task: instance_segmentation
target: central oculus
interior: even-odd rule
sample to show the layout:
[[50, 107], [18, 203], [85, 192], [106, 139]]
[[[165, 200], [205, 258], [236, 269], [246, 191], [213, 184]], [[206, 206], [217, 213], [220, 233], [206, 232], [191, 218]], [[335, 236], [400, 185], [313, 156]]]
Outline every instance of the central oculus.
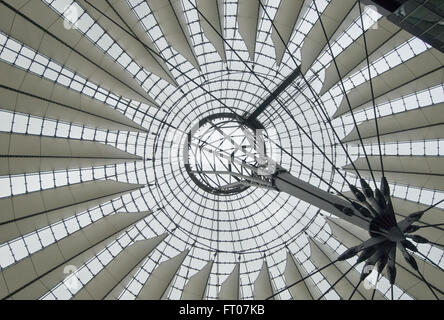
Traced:
[[267, 155], [267, 150], [272, 150], [267, 133], [262, 125], [256, 121], [249, 123], [230, 113], [218, 113], [204, 118], [194, 125], [188, 134], [183, 147], [183, 154], [186, 171], [198, 187], [212, 194], [225, 195], [237, 194], [246, 190], [251, 186], [260, 186], [264, 176], [269, 175], [274, 172], [274, 167], [270, 168], [270, 160]]

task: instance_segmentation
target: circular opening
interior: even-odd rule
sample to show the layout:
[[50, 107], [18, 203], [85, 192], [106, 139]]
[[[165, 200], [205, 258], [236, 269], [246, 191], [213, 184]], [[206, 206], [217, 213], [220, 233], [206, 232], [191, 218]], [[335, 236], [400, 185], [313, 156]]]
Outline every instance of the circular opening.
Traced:
[[207, 117], [199, 121], [190, 131], [184, 145], [184, 157], [185, 167], [192, 180], [202, 189], [213, 194], [236, 194], [244, 191], [252, 185], [250, 179], [258, 176], [258, 170], [264, 167], [267, 162], [267, 133], [261, 124], [256, 120], [247, 122], [229, 113], [219, 113]]

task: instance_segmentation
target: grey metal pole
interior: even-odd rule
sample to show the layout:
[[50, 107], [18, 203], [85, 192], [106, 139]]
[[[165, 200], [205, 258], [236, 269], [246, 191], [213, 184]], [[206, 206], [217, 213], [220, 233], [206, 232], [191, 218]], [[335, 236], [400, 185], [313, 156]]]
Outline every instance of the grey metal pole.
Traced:
[[[336, 195], [330, 193], [312, 185], [295, 177], [285, 170], [278, 170], [277, 174], [275, 174], [274, 185], [278, 191], [287, 193], [296, 197], [319, 208], [366, 230], [370, 229], [368, 219], [367, 219], [347, 201]], [[352, 215], [346, 214], [335, 205], [351, 209]]]

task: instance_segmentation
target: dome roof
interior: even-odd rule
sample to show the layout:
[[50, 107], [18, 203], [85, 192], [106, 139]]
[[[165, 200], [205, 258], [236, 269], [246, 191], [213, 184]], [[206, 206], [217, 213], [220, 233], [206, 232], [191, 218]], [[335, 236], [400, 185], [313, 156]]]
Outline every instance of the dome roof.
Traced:
[[[24, 1], [1, 1], [0, 22], [0, 201], [5, 209], [0, 220], [0, 298], [27, 299], [349, 299], [419, 299], [442, 298], [443, 237], [444, 161], [442, 156], [444, 125], [444, 54], [385, 19], [373, 8], [354, 0], [311, 1], [295, 0], [124, 0], [32, 0]], [[265, 163], [287, 170], [292, 176], [339, 197], [351, 196], [350, 185], [358, 185], [361, 178], [378, 187], [383, 176], [388, 180], [398, 221], [414, 212], [428, 210], [420, 219], [418, 233], [431, 241], [417, 246], [415, 255], [425, 280], [398, 256], [398, 278], [393, 288], [383, 273], [376, 291], [362, 289], [376, 280], [376, 272], [369, 283], [358, 281], [363, 263], [350, 270], [353, 260], [341, 261], [323, 269], [347, 249], [367, 240], [368, 232], [308, 202], [276, 189], [271, 178], [258, 177], [255, 170]]]

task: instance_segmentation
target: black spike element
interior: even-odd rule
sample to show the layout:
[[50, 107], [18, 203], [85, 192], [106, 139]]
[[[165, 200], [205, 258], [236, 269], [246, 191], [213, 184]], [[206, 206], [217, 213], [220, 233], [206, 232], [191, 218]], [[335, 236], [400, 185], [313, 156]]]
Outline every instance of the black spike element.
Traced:
[[354, 256], [360, 251], [359, 246], [356, 246], [348, 249], [344, 252], [338, 257], [338, 261], [343, 261], [348, 259]]
[[354, 214], [353, 210], [351, 208], [343, 206], [338, 204], [334, 204], [335, 208], [339, 210], [348, 216], [353, 216]]
[[411, 268], [419, 272], [417, 262], [412, 252], [419, 252], [416, 243], [431, 243], [426, 238], [412, 233], [417, 231], [424, 226], [413, 224], [419, 221], [424, 213], [423, 211], [410, 214], [398, 223], [396, 219], [387, 179], [384, 176], [381, 180], [380, 189], [376, 188], [373, 190], [370, 186], [364, 179], [360, 179], [361, 187], [361, 191], [351, 185], [349, 186], [358, 201], [351, 201], [352, 206], [347, 208], [341, 205], [335, 205], [336, 208], [349, 215], [351, 211], [358, 213], [364, 217], [368, 218], [370, 239], [361, 243], [360, 245], [349, 249], [339, 256], [338, 261], [346, 260], [352, 257], [357, 256], [356, 264], [360, 263], [365, 261], [365, 266], [361, 272], [360, 279], [361, 283], [372, 271], [372, 267], [376, 265], [378, 274], [382, 274], [385, 268], [387, 273], [387, 277], [392, 287], [395, 282], [397, 274], [396, 262], [397, 248], [399, 248], [405, 260]]
[[411, 233], [415, 232], [420, 229], [420, 226], [415, 225], [411, 225], [403, 232], [407, 233]]
[[369, 210], [358, 203], [354, 201], [352, 201], [352, 203], [353, 207], [361, 213], [364, 217], [371, 218], [372, 216]]
[[387, 206], [386, 200], [385, 199], [382, 193], [379, 189], [375, 189], [375, 197], [376, 201], [381, 208], [381, 209], [385, 209]]
[[360, 262], [364, 261], [374, 254], [376, 250], [376, 246], [373, 246], [366, 248], [363, 250], [356, 263], [360, 263]]
[[368, 218], [372, 217], [371, 213], [370, 212], [367, 208], [363, 207], [361, 207], [361, 209], [359, 211], [363, 216]]
[[388, 256], [387, 269], [387, 273], [388, 279], [391, 285], [392, 285], [395, 283], [396, 275], [396, 269], [395, 265], [396, 255], [396, 247], [394, 244], [390, 249]]
[[345, 214], [348, 216], [353, 216], [354, 214], [353, 210], [351, 209], [352, 208], [344, 207], [343, 212]]
[[403, 251], [403, 255], [405, 259], [414, 270], [418, 271], [418, 266], [416, 261], [415, 258], [407, 253], [405, 254]]
[[417, 252], [418, 250], [415, 245], [413, 245], [410, 241], [406, 240], [402, 241], [401, 240], [401, 244], [406, 248], [414, 252]]
[[370, 269], [369, 266], [371, 266], [371, 264], [367, 262], [366, 263], [363, 268], [360, 276], [360, 281], [366, 280], [364, 279], [367, 278], [371, 273], [373, 271], [371, 267]]
[[389, 198], [390, 196], [390, 189], [386, 177], [382, 177], [381, 182], [380, 189], [384, 197]]
[[349, 186], [356, 199], [361, 202], [364, 202], [365, 200], [365, 195], [357, 188], [353, 185], [350, 184]]
[[409, 238], [418, 243], [429, 243], [428, 239], [425, 238], [421, 236], [417, 235], [410, 235]]
[[408, 216], [408, 218], [410, 218], [415, 221], [418, 221], [422, 217], [424, 213], [423, 211], [418, 211], [420, 212], [413, 213]]
[[378, 262], [377, 265], [377, 271], [380, 275], [387, 264], [388, 260], [388, 253], [386, 250], [386, 252], [381, 258]]
[[387, 267], [387, 273], [388, 279], [391, 285], [393, 285], [395, 283], [396, 275], [396, 269], [394, 265], [390, 265], [390, 263]]
[[367, 199], [374, 198], [374, 194], [371, 188], [367, 182], [363, 179], [360, 179], [361, 186], [363, 191], [364, 191], [365, 196]]

